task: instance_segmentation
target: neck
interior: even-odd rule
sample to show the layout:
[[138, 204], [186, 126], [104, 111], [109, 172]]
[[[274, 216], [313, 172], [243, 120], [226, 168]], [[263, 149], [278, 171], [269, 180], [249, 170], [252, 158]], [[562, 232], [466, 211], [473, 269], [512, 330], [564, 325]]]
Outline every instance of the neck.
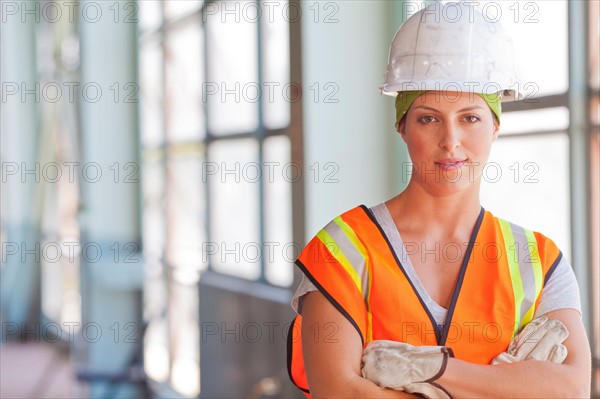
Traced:
[[416, 184], [409, 184], [405, 191], [390, 200], [386, 204], [398, 227], [404, 230], [420, 233], [449, 236], [461, 236], [470, 235], [473, 226], [481, 210], [481, 205], [479, 199], [479, 184], [474, 184], [466, 190], [444, 196], [436, 196], [427, 192], [420, 186]]

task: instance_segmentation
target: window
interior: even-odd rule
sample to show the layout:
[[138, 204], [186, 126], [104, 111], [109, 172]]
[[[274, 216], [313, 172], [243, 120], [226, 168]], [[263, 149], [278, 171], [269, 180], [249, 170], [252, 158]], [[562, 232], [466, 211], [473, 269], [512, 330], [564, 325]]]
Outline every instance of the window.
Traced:
[[[537, 2], [501, 2], [494, 5], [514, 23], [504, 24], [515, 40], [521, 67], [526, 99], [520, 102], [506, 105], [502, 120], [501, 135], [490, 159], [492, 167], [482, 188], [482, 200], [504, 217], [547, 234], [555, 241], [573, 265], [581, 287], [583, 312], [590, 335], [594, 367], [592, 397], [600, 396], [600, 295], [597, 288], [600, 284], [600, 217], [600, 125], [600, 65], [598, 45], [600, 37], [600, 10], [598, 2], [541, 1]], [[496, 181], [496, 169], [509, 179]], [[581, 30], [587, 23], [589, 32]], [[589, 43], [587, 50], [582, 43]]]
[[[289, 22], [281, 11], [267, 15], [262, 2], [139, 1], [140, 27], [139, 44], [144, 208], [144, 250], [147, 266], [145, 309], [149, 324], [145, 340], [146, 370], [157, 390], [171, 389], [185, 396], [197, 396], [200, 392], [198, 294], [198, 284], [201, 273], [207, 271], [245, 281], [286, 288], [291, 286], [293, 278], [292, 264], [296, 248], [292, 245], [292, 199], [291, 190], [294, 167], [291, 163], [290, 104], [294, 88], [290, 81]], [[277, 2], [279, 8], [288, 3]]]
[[[520, 76], [520, 86], [525, 98], [515, 103], [504, 103], [499, 140], [493, 148], [488, 164], [484, 171], [482, 190], [482, 203], [497, 215], [534, 230], [543, 232], [555, 241], [567, 258], [571, 260], [569, 150], [568, 67], [568, 44], [567, 1], [521, 2], [497, 2], [485, 1], [480, 3], [489, 18], [499, 18], [503, 26], [513, 38]], [[552, 200], [543, 201], [544, 197]]]

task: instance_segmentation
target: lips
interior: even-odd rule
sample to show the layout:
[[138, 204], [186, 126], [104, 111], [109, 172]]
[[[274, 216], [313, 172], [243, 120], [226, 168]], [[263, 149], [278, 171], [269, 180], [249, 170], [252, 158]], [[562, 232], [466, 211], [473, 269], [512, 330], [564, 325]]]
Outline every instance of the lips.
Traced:
[[448, 159], [444, 159], [434, 162], [443, 170], [453, 170], [462, 168], [467, 161], [467, 159], [451, 158], [446, 158]]

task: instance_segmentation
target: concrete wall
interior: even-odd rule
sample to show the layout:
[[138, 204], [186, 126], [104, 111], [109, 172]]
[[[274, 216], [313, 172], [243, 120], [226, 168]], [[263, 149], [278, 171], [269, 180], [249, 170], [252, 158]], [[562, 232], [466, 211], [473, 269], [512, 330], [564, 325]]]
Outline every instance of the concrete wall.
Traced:
[[304, 127], [305, 180], [306, 188], [306, 240], [310, 239], [316, 232], [338, 214], [360, 204], [372, 206], [397, 194], [403, 186], [400, 176], [400, 164], [407, 159], [401, 139], [393, 128], [394, 102], [392, 98], [380, 94], [378, 88], [382, 83], [391, 39], [401, 20], [401, 2], [379, 1], [345, 1], [341, 2], [312, 3], [303, 9], [302, 27], [303, 31]]

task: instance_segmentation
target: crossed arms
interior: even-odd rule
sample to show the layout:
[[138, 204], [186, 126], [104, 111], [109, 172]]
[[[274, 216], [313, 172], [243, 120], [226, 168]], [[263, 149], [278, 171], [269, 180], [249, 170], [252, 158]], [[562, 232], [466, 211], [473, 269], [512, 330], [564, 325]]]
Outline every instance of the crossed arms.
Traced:
[[[533, 360], [517, 363], [494, 365], [478, 365], [455, 359], [450, 359], [444, 374], [437, 382], [442, 386], [455, 398], [502, 398], [511, 397], [518, 398], [590, 398], [591, 356], [587, 337], [579, 313], [572, 309], [563, 309], [546, 314], [550, 318], [554, 318], [563, 322], [570, 333], [564, 344], [568, 350], [568, 355], [563, 364], [557, 364]], [[329, 302], [320, 292], [309, 292], [304, 298], [303, 307], [303, 346], [304, 360], [312, 397], [316, 399], [325, 398], [416, 398], [413, 394], [382, 388], [362, 377], [361, 370], [362, 346], [361, 339], [352, 325]], [[326, 341], [311, 339], [312, 335], [311, 326], [320, 326], [333, 322], [337, 328], [335, 338]]]

